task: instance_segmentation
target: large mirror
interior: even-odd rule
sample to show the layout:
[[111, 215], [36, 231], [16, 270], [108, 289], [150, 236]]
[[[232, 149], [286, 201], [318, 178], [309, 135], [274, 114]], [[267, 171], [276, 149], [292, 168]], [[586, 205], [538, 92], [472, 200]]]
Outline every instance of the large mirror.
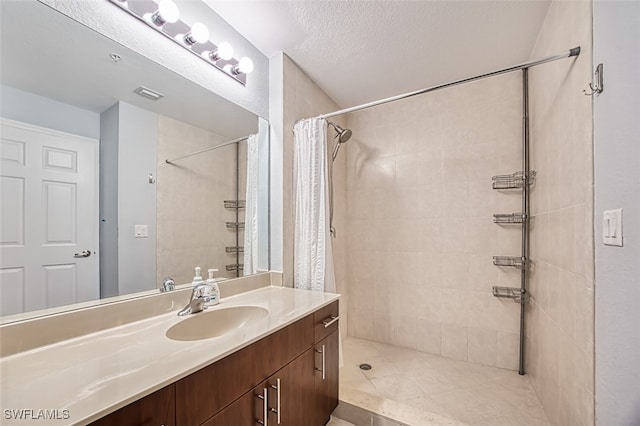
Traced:
[[268, 208], [268, 122], [39, 2], [4, 2], [0, 2], [0, 126], [1, 147], [0, 308], [2, 322], [69, 308], [88, 301], [159, 290], [165, 277], [172, 277], [177, 285], [191, 282], [196, 265], [202, 268], [204, 280], [209, 267], [218, 269], [214, 276], [222, 279], [247, 275], [269, 269], [267, 212]]

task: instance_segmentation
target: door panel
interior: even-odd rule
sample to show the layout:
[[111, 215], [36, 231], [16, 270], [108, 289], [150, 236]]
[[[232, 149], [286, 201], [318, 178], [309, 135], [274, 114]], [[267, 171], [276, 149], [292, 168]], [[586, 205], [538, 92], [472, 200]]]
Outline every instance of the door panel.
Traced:
[[77, 300], [77, 294], [76, 290], [77, 284], [77, 269], [75, 264], [68, 264], [64, 265], [43, 266], [44, 278], [44, 284], [47, 290], [47, 304], [50, 306], [59, 306], [65, 304], [69, 300]]
[[77, 152], [73, 151], [53, 148], [46, 145], [43, 149], [43, 168], [74, 173], [77, 171]]
[[[0, 292], [5, 300], [0, 304], [0, 315], [5, 315], [75, 303], [99, 298], [99, 258], [95, 252], [98, 246], [98, 141], [0, 118], [0, 192], [2, 211], [0, 234]], [[90, 257], [74, 257], [84, 250], [91, 251]], [[16, 270], [21, 270], [22, 282], [18, 285]]]
[[2, 139], [0, 142], [0, 160], [4, 160], [8, 163], [12, 162], [20, 165], [24, 165], [25, 143], [18, 141], [8, 140]]
[[0, 311], [7, 315], [20, 313], [24, 303], [23, 297], [24, 293], [24, 268], [5, 268], [0, 270], [0, 293]]
[[77, 227], [76, 218], [77, 205], [76, 196], [76, 185], [73, 183], [43, 181], [43, 210], [45, 214], [44, 218], [44, 245], [69, 244], [76, 244], [76, 231]]
[[23, 178], [18, 178], [2, 176], [0, 179], [0, 191], [2, 194], [2, 200], [0, 224], [0, 246], [19, 246], [24, 245], [24, 212], [25, 208], [24, 189], [25, 183]]

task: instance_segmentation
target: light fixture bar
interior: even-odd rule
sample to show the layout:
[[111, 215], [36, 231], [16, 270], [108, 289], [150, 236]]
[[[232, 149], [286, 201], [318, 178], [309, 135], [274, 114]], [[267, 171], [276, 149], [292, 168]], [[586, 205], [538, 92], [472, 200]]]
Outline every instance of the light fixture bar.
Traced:
[[[244, 59], [238, 60], [234, 58], [224, 59], [219, 53], [219, 46], [208, 40], [200, 39], [194, 36], [193, 30], [197, 27], [195, 23], [193, 27], [178, 19], [173, 22], [160, 18], [159, 7], [160, 3], [150, 0], [123, 1], [119, 0], [107, 0], [171, 40], [204, 61], [240, 83], [246, 85], [247, 75], [253, 68], [252, 62], [250, 67], [243, 67]], [[225, 45], [222, 50], [227, 50]]]

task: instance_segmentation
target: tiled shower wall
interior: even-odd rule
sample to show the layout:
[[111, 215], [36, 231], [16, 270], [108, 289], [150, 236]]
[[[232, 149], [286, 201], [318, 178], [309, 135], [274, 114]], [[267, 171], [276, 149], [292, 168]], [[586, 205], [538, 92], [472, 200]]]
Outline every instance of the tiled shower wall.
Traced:
[[[293, 150], [294, 138], [293, 129], [295, 122], [301, 119], [313, 117], [339, 109], [335, 102], [314, 83], [289, 57], [282, 54], [283, 68], [284, 90], [283, 96], [284, 104], [284, 150], [283, 154], [284, 234], [284, 272], [285, 286], [293, 287], [293, 243], [295, 211], [294, 206], [293, 177]], [[340, 308], [340, 323], [342, 332], [345, 336], [348, 319], [347, 311], [348, 295], [346, 275], [347, 265], [346, 241], [347, 243], [346, 208], [346, 151], [342, 151], [333, 164], [334, 182], [334, 198], [335, 206], [334, 223], [337, 230], [337, 237], [332, 239], [332, 243], [337, 293], [341, 293]], [[328, 156], [331, 152], [333, 147], [333, 129], [328, 132]], [[333, 122], [340, 125], [344, 125], [344, 117], [336, 117]]]
[[532, 168], [538, 171], [537, 181], [531, 192], [532, 226], [531, 255], [533, 263], [530, 290], [533, 298], [528, 307], [527, 348], [526, 364], [528, 373], [552, 424], [567, 425], [594, 425], [594, 289], [592, 107], [591, 98], [582, 93], [591, 79], [592, 31], [592, 3], [588, 1], [553, 1], [532, 54], [532, 59], [564, 51], [581, 45], [581, 54], [577, 57], [535, 67], [530, 73]]
[[[204, 280], [208, 268], [218, 268], [217, 277], [236, 277], [235, 272], [226, 272], [225, 264], [235, 264], [235, 255], [225, 253], [225, 246], [235, 246], [235, 232], [226, 228], [225, 222], [235, 222], [235, 212], [224, 207], [224, 200], [235, 200], [236, 148], [232, 145], [183, 159], [175, 164], [167, 164], [165, 160], [183, 155], [222, 143], [229, 140], [212, 132], [160, 115], [159, 124], [157, 179], [157, 275], [156, 282], [160, 284], [165, 276], [172, 276], [177, 284], [190, 283], [193, 277], [195, 266], [201, 266]], [[245, 199], [246, 177], [246, 143], [240, 143], [240, 198]], [[244, 210], [240, 210], [240, 221], [244, 223]], [[243, 245], [243, 231], [240, 235], [240, 245]]]
[[347, 214], [349, 309], [349, 335], [415, 349], [480, 364], [514, 369], [518, 366], [519, 305], [510, 300], [496, 299], [492, 294], [492, 285], [518, 287], [520, 274], [517, 269], [496, 267], [492, 263], [492, 255], [520, 255], [521, 233], [519, 226], [500, 226], [493, 223], [493, 214], [519, 212], [521, 208], [521, 191], [495, 191], [491, 185], [493, 175], [512, 173], [521, 169], [522, 96], [521, 75], [517, 72], [438, 91], [350, 114], [347, 124], [354, 134], [347, 144]]

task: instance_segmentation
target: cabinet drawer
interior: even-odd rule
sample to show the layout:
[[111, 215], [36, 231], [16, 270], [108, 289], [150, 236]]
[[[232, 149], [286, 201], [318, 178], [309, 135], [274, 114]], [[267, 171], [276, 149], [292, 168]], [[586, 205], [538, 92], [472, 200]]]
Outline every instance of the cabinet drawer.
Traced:
[[[333, 320], [339, 317], [339, 305], [337, 300], [317, 311], [313, 314], [314, 320], [314, 343], [317, 343], [333, 332], [338, 330], [338, 321]], [[331, 323], [331, 325], [325, 325]]]
[[176, 383], [176, 420], [179, 425], [198, 425], [214, 415], [281, 368], [313, 345], [313, 314], [308, 316], [205, 368], [184, 378]]

